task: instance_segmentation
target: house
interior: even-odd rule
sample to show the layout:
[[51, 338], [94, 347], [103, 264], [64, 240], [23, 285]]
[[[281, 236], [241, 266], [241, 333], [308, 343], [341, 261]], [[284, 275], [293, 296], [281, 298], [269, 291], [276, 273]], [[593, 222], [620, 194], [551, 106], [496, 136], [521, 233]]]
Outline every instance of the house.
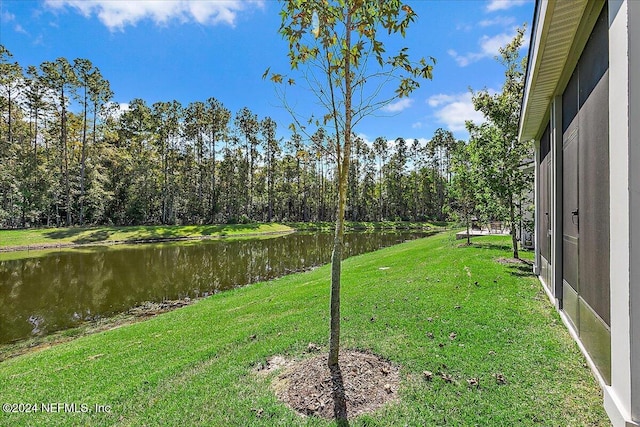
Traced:
[[640, 426], [640, 0], [536, 0], [519, 135], [521, 140], [535, 140], [535, 167], [535, 271], [552, 301], [589, 362], [603, 390], [605, 408], [614, 426]]

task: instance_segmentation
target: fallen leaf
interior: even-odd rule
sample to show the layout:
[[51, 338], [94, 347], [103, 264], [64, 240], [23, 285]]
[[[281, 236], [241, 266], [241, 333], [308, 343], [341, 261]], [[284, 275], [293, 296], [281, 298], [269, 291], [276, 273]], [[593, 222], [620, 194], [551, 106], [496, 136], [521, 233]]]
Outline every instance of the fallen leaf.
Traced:
[[453, 376], [449, 374], [445, 373], [443, 373], [442, 372], [441, 377], [446, 383], [453, 383]]
[[389, 394], [393, 392], [390, 383], [389, 385], [388, 383], [384, 385], [384, 389], [388, 394], [389, 392]]
[[507, 382], [507, 380], [505, 376], [501, 373], [497, 373], [493, 375], [496, 379], [496, 382], [499, 384], [506, 384]]
[[474, 377], [474, 378], [467, 379], [467, 382], [470, 387], [474, 387], [478, 388], [479, 386], [479, 379]]
[[321, 350], [321, 347], [314, 343], [309, 342], [307, 349], [308, 352], [316, 352]]
[[452, 332], [451, 334], [450, 332], [449, 338], [450, 340], [454, 340], [457, 336], [458, 335], [454, 332]]
[[426, 334], [428, 338], [433, 339], [434, 339], [434, 334], [431, 332], [427, 332], [427, 334]]
[[423, 371], [423, 376], [427, 381], [431, 381], [433, 377], [433, 373], [430, 371]]

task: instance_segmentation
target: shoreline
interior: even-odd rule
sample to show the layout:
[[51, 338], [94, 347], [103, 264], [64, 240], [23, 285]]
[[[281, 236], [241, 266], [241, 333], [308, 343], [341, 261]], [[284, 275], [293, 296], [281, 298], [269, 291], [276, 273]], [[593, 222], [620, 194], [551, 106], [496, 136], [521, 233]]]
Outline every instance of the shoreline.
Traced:
[[229, 235], [221, 234], [217, 235], [201, 236], [166, 237], [120, 240], [111, 240], [82, 243], [65, 242], [55, 243], [46, 243], [27, 245], [5, 246], [0, 246], [0, 253], [43, 250], [54, 249], [65, 249], [82, 247], [110, 246], [132, 244], [130, 245], [174, 242], [189, 241], [214, 240], [236, 238], [245, 238], [275, 235], [286, 235], [298, 231], [294, 229], [289, 230], [233, 234]]
[[[4, 246], [0, 246], [0, 253], [23, 252], [43, 250], [64, 249], [121, 245], [129, 245], [175, 242], [181, 242], [238, 238], [251, 238], [255, 237], [284, 235], [296, 232], [333, 231], [333, 223], [328, 222], [320, 223], [257, 223], [258, 226], [274, 226], [285, 227], [285, 229], [273, 231], [254, 231], [248, 230], [238, 233], [222, 231], [217, 233], [209, 234], [192, 235], [176, 236], [146, 236], [115, 239], [111, 240], [107, 239], [83, 242], [66, 241], [54, 242], [38, 242], [30, 244], [20, 244]], [[447, 229], [447, 227], [438, 226], [430, 223], [399, 222], [357, 223], [345, 224], [345, 231], [388, 230], [428, 230], [433, 231]], [[65, 230], [73, 230], [79, 234], [86, 231], [98, 233], [107, 228], [91, 227], [84, 229], [61, 229]], [[210, 226], [196, 226], [199, 227], [226, 227], [222, 225], [212, 225]], [[3, 231], [12, 232], [16, 230], [0, 230], [0, 237]], [[180, 227], [194, 227], [189, 225]], [[35, 231], [40, 229], [26, 229]], [[50, 231], [59, 229], [46, 229]], [[126, 231], [126, 226], [121, 229]], [[133, 225], [132, 229], [138, 227]]]

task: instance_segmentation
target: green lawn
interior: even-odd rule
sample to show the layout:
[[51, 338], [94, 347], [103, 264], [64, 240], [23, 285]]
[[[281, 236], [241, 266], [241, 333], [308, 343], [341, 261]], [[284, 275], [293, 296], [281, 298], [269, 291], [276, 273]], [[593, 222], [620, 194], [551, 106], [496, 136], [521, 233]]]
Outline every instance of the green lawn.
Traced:
[[35, 229], [7, 230], [0, 230], [0, 248], [34, 246], [32, 247], [77, 244], [100, 244], [120, 242], [152, 241], [173, 239], [206, 238], [234, 236], [250, 234], [273, 233], [292, 231], [292, 228], [285, 225], [274, 223], [265, 224], [260, 223], [252, 224], [222, 225], [157, 226], [114, 226]]
[[[528, 426], [609, 425], [598, 386], [575, 344], [526, 264], [509, 265], [496, 262], [496, 258], [509, 256], [509, 237], [475, 237], [473, 247], [460, 246], [450, 232], [347, 259], [343, 269], [342, 326], [343, 348], [369, 349], [401, 366], [400, 401], [372, 414], [350, 420], [352, 426], [433, 425]], [[251, 370], [274, 354], [298, 358], [310, 356], [305, 352], [310, 341], [327, 347], [329, 269], [325, 267], [216, 295], [189, 306], [145, 321], [82, 338], [0, 363], [0, 402], [34, 404], [57, 402], [80, 405], [110, 405], [110, 413], [62, 413], [0, 414], [0, 425], [13, 426], [31, 425], [218, 426], [330, 425], [334, 423], [315, 418], [303, 419], [276, 400], [268, 379], [255, 375]], [[479, 378], [478, 388], [467, 385], [470, 378]], [[422, 371], [433, 371], [434, 379], [427, 381]], [[453, 382], [445, 382], [438, 374], [450, 374]], [[503, 375], [507, 383], [496, 382], [495, 374]]]
[[[375, 222], [353, 221], [345, 221], [345, 227], [349, 230], [371, 230], [394, 229], [442, 229], [452, 224], [445, 222], [426, 222], [404, 221], [381, 221]], [[320, 221], [322, 222], [297, 222], [285, 223], [295, 229], [301, 231], [316, 231], [314, 230], [330, 231], [334, 230], [335, 222]]]

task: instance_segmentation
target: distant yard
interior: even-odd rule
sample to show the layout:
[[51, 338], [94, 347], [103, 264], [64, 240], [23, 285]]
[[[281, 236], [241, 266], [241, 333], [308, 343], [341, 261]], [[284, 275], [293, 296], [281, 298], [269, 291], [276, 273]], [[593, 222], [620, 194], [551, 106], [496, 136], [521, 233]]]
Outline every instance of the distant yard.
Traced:
[[[366, 426], [416, 425], [495, 426], [609, 425], [599, 388], [578, 349], [526, 263], [508, 262], [510, 237], [496, 236], [474, 238], [472, 247], [466, 247], [449, 232], [347, 259], [343, 267], [342, 349], [365, 349], [380, 355], [400, 367], [399, 401], [374, 413], [351, 419], [349, 425]], [[329, 266], [219, 294], [180, 309], [143, 321], [0, 362], [0, 402], [37, 405], [53, 402], [76, 404], [79, 413], [0, 413], [0, 426], [49, 425], [245, 426], [302, 425], [323, 426], [336, 424], [316, 418], [302, 418], [277, 399], [270, 385], [275, 374], [258, 377], [253, 370], [275, 354], [289, 359], [312, 357], [310, 342], [327, 351]], [[91, 411], [79, 411], [83, 404]]]
[[294, 231], [289, 227], [278, 223], [266, 224], [255, 223], [254, 224], [220, 225], [161, 226], [111, 226], [31, 229], [11, 230], [0, 230], [0, 250], [12, 247], [24, 248], [28, 247], [49, 247], [84, 244], [110, 244], [122, 242], [156, 241], [160, 240], [209, 238], [262, 233], [276, 233]]
[[[19, 229], [0, 230], [0, 251], [29, 249], [90, 244], [108, 244], [153, 241], [199, 239], [239, 236], [250, 236], [258, 234], [277, 233], [284, 233], [293, 231], [320, 230], [326, 231], [333, 230], [335, 224], [331, 222], [297, 222], [295, 223], [268, 223], [197, 225], [176, 226], [108, 226], [86, 227]], [[448, 223], [409, 222], [388, 221], [384, 222], [347, 222], [347, 227], [351, 229], [421, 229], [426, 228], [430, 229], [444, 227]]]

